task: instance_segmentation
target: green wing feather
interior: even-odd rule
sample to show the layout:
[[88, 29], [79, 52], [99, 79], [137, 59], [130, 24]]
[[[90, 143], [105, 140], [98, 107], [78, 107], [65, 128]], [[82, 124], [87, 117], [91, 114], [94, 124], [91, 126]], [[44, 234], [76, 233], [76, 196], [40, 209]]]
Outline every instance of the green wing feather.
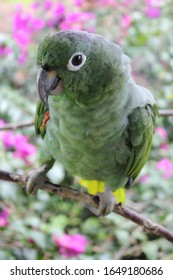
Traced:
[[46, 112], [48, 112], [48, 108], [43, 102], [39, 101], [36, 108], [35, 120], [34, 121], [35, 127], [35, 131], [36, 135], [41, 135], [42, 138], [44, 138], [46, 131], [46, 125], [43, 125], [43, 120], [44, 122]]
[[148, 158], [150, 151], [152, 143], [152, 139], [154, 131], [155, 121], [156, 116], [158, 113], [156, 105], [152, 106], [148, 104], [144, 107], [139, 107], [133, 110], [133, 111], [129, 116], [129, 124], [127, 130], [128, 137], [129, 139], [128, 146], [130, 147], [131, 153], [127, 166], [125, 173], [128, 177], [132, 177], [134, 179], [137, 177]]

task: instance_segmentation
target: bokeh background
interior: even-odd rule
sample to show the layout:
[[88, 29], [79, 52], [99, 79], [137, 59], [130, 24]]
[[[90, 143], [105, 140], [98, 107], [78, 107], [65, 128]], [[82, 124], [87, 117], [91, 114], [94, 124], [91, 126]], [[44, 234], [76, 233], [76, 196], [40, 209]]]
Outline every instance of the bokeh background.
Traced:
[[[35, 82], [37, 69], [36, 62], [36, 54], [38, 45], [45, 35], [64, 29], [81, 29], [98, 33], [119, 44], [130, 57], [132, 62], [132, 72], [136, 82], [150, 89], [153, 93], [157, 102], [159, 109], [171, 109], [173, 105], [173, 42], [172, 38], [173, 24], [173, 0], [92, 0], [68, 0], [64, 1], [44, 0], [26, 0], [20, 1], [0, 0], [0, 128], [9, 123], [18, 123], [32, 121], [34, 117], [37, 100], [36, 86]], [[0, 259], [162, 259], [173, 259], [173, 249], [170, 243], [162, 238], [143, 232], [141, 228], [129, 221], [113, 213], [105, 217], [97, 218], [90, 213], [79, 203], [72, 201], [63, 201], [59, 198], [40, 190], [36, 197], [29, 196], [20, 186], [0, 180]], [[134, 186], [127, 193], [127, 205], [158, 223], [173, 231], [173, 117], [159, 117], [157, 122], [152, 151], [148, 162], [142, 171]], [[41, 145], [41, 140], [35, 136], [34, 126], [17, 129], [0, 131], [0, 168], [9, 171], [19, 172], [23, 174], [33, 168], [38, 166], [38, 152]], [[55, 182], [60, 181], [65, 174], [62, 165], [56, 164], [50, 174], [50, 178]]]

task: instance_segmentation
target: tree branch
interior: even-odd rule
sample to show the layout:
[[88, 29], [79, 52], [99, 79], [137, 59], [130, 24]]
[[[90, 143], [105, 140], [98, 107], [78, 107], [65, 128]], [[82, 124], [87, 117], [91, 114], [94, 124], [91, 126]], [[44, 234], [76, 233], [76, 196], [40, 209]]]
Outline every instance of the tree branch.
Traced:
[[164, 109], [166, 110], [159, 110], [159, 116], [164, 117], [173, 116], [173, 110], [169, 109]]
[[14, 130], [26, 127], [33, 126], [34, 122], [35, 121], [25, 121], [27, 122], [14, 123], [4, 124], [1, 128], [0, 126], [0, 131], [3, 130]]
[[[114, 212], [120, 215], [129, 220], [141, 226], [142, 226], [143, 230], [147, 232], [151, 233], [155, 235], [159, 235], [172, 243], [173, 243], [173, 234], [164, 227], [161, 225], [153, 222], [147, 218], [131, 209], [123, 205], [115, 205], [113, 213]], [[94, 196], [84, 192], [73, 189], [63, 185], [57, 185], [47, 181], [41, 188], [42, 189], [49, 192], [57, 195], [64, 199], [72, 199], [82, 203], [85, 205], [89, 205], [93, 207], [98, 208], [98, 205], [94, 199]], [[23, 175], [23, 176], [16, 173], [11, 173], [1, 170], [0, 171], [0, 180], [3, 180], [20, 184], [20, 185], [25, 186], [26, 176]]]

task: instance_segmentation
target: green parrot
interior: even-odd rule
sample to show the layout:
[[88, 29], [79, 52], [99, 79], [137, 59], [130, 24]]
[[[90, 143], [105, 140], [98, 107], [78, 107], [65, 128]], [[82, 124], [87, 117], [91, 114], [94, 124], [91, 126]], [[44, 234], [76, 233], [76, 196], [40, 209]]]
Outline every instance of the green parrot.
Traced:
[[130, 60], [118, 45], [105, 39], [101, 36], [83, 31], [65, 30], [52, 35], [48, 35], [41, 43], [38, 48], [37, 61], [38, 65], [37, 86], [40, 99], [37, 107], [35, 121], [36, 133], [42, 135], [43, 141], [41, 156], [41, 167], [30, 172], [27, 178], [26, 189], [34, 195], [46, 179], [46, 174], [56, 161], [62, 163], [69, 174], [78, 178], [80, 184], [88, 189], [89, 193], [94, 194], [99, 202], [98, 210], [90, 209], [97, 215], [107, 215], [113, 210], [115, 202], [125, 202], [125, 189], [132, 184], [146, 162], [150, 152], [157, 109], [154, 98], [151, 92], [145, 88], [136, 84], [133, 79], [131, 73]]

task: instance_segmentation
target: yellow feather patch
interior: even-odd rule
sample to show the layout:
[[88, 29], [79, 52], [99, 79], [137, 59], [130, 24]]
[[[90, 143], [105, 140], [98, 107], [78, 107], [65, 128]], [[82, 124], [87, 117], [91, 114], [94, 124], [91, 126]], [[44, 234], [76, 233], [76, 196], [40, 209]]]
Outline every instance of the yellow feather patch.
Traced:
[[126, 199], [126, 192], [125, 188], [120, 188], [116, 190], [113, 194], [115, 195], [117, 203], [125, 203]]
[[104, 184], [105, 186], [104, 182], [92, 180], [88, 181], [90, 180], [86, 180], [79, 178], [79, 184], [84, 187], [87, 188], [88, 192], [89, 193], [94, 195], [98, 192], [104, 192]]
[[[105, 191], [104, 190], [105, 183], [100, 181], [92, 180], [87, 180], [79, 178], [78, 177], [78, 181], [81, 186], [87, 188], [89, 194], [95, 195], [96, 193], [101, 192], [101, 193]], [[126, 195], [125, 188], [120, 188], [113, 192], [114, 196], [115, 195], [117, 203], [125, 203], [126, 199]]]

